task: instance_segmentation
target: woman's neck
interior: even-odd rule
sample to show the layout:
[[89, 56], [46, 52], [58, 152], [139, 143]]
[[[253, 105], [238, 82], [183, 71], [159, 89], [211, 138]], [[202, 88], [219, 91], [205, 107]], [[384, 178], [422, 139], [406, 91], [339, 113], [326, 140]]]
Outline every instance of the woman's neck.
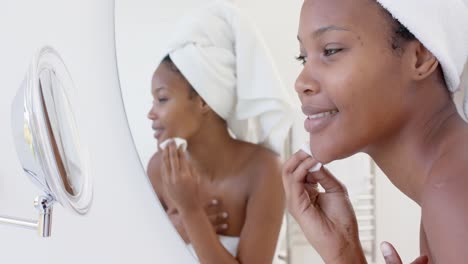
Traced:
[[[389, 138], [371, 146], [366, 151], [374, 160], [393, 184], [415, 202], [419, 204], [422, 190], [425, 183], [432, 169], [433, 165], [447, 149], [448, 143], [461, 126], [465, 126], [464, 122], [458, 114], [455, 106], [446, 91], [441, 91], [435, 87], [431, 87], [425, 90], [430, 95], [425, 95], [418, 104], [414, 106], [407, 120], [397, 132]], [[430, 88], [434, 88], [431, 93]]]
[[211, 180], [214, 180], [214, 178], [220, 176], [220, 172], [225, 171], [233, 164], [232, 161], [235, 156], [235, 150], [238, 146], [238, 142], [230, 136], [225, 123], [218, 120], [206, 122], [195, 135], [188, 140], [188, 151], [191, 162], [201, 175], [202, 177], [206, 177]]

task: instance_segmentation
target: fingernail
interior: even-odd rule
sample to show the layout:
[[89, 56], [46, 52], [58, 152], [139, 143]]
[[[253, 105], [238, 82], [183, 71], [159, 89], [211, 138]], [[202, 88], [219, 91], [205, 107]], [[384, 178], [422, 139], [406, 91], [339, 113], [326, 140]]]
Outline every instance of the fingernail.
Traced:
[[210, 202], [214, 205], [217, 205], [218, 204], [218, 200], [214, 199]]
[[381, 250], [382, 253], [384, 257], [388, 257], [388, 256], [392, 255], [392, 250], [389, 244], [385, 242], [382, 242], [380, 246]]
[[227, 218], [228, 217], [228, 213], [226, 212], [222, 212], [224, 213], [221, 213], [222, 218]]

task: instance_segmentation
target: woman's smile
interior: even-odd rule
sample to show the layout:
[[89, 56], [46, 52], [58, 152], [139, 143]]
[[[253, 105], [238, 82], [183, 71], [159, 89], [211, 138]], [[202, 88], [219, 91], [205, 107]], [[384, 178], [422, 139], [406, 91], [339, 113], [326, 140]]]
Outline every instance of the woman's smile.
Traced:
[[154, 138], [157, 138], [155, 139], [160, 140], [161, 135], [163, 134], [164, 130], [163, 128], [157, 128], [153, 127], [154, 134]]
[[312, 133], [316, 133], [323, 129], [331, 123], [335, 118], [339, 112], [337, 109], [329, 109], [331, 110], [320, 109], [304, 106], [302, 108], [303, 112], [307, 117], [304, 122], [305, 130], [312, 134]]

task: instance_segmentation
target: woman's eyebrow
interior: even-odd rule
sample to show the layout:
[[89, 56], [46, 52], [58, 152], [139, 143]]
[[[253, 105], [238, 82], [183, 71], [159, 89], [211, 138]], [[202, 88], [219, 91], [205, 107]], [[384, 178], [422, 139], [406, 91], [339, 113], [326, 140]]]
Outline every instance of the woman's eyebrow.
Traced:
[[158, 93], [164, 90], [166, 90], [168, 89], [164, 86], [160, 86], [162, 87], [157, 87], [155, 90], [156, 93]]
[[[313, 38], [317, 38], [324, 34], [324, 33], [332, 31], [345, 31], [352, 32], [351, 30], [344, 27], [342, 27], [334, 25], [328, 25], [330, 26], [325, 26], [318, 29], [311, 33], [311, 37]], [[298, 34], [297, 38], [299, 42], [302, 42]]]
[[324, 34], [324, 33], [332, 31], [352, 31], [346, 28], [333, 25], [331, 25], [329, 26], [322, 27], [316, 30], [311, 34], [312, 38], [317, 38]]
[[166, 87], [162, 86], [160, 87], [158, 87], [154, 89], [152, 89], [152, 93], [153, 95], [157, 95], [160, 91], [167, 89]]

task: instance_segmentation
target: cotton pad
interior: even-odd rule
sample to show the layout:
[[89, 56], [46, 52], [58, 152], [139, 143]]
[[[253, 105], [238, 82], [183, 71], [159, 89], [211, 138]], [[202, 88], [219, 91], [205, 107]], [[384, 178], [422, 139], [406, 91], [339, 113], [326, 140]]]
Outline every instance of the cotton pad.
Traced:
[[185, 152], [187, 148], [187, 142], [186, 140], [181, 138], [175, 137], [176, 138], [171, 138], [164, 141], [160, 144], [160, 148], [163, 149], [164, 149], [168, 146], [170, 142], [174, 141], [177, 149], [182, 148], [183, 151]]
[[[303, 151], [310, 156], [314, 157], [313, 156], [310, 149], [310, 143], [306, 142], [301, 148], [302, 152]], [[316, 165], [309, 169], [309, 172], [315, 172], [319, 170], [322, 166], [322, 164], [321, 163], [317, 163]]]

